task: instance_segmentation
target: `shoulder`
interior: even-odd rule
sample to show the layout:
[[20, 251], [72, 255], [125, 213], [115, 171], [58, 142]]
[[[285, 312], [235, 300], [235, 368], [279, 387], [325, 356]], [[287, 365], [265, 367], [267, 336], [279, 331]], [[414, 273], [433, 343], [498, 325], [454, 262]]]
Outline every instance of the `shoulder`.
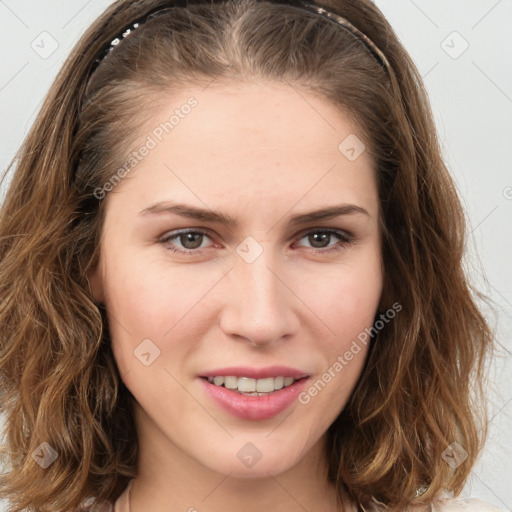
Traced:
[[432, 512], [504, 512], [504, 510], [477, 498], [464, 499], [459, 497], [456, 498], [444, 497], [435, 500], [432, 505]]

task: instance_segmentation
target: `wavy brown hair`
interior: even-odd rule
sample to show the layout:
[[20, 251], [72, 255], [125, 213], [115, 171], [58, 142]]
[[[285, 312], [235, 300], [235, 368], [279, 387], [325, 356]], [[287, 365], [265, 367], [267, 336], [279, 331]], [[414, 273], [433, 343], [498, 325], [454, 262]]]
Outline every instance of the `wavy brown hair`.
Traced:
[[[319, 15], [293, 6], [252, 0], [206, 1], [185, 7], [181, 0], [118, 1], [108, 8], [79, 40], [52, 86], [32, 128], [11, 165], [18, 163], [0, 214], [0, 401], [5, 423], [4, 462], [9, 470], [0, 477], [0, 494], [11, 501], [10, 512], [27, 510], [68, 512], [90, 495], [114, 501], [136, 474], [138, 447], [130, 393], [123, 384], [111, 349], [106, 311], [94, 300], [87, 276], [97, 263], [102, 223], [108, 198], [98, 201], [93, 192], [107, 182], [136, 144], [148, 119], [171, 94], [192, 84], [233, 83], [256, 80], [284, 83], [322, 98], [352, 115], [362, 129], [368, 150], [377, 163], [384, 272], [383, 306], [401, 303], [401, 313], [373, 338], [366, 365], [348, 404], [328, 431], [329, 477], [341, 494], [346, 492], [366, 509], [380, 507], [395, 511], [414, 504], [428, 504], [441, 488], [460, 493], [485, 440], [487, 419], [484, 404], [485, 356], [493, 346], [492, 335], [463, 269], [465, 217], [453, 183], [442, 157], [428, 98], [417, 69], [381, 12], [370, 0], [322, 0], [321, 5], [347, 19], [373, 41], [390, 63], [386, 71], [355, 35]], [[125, 28], [158, 8], [173, 5], [177, 7], [136, 30], [96, 67], [95, 61]], [[453, 442], [460, 443], [469, 457], [453, 470], [440, 455]], [[59, 456], [46, 470], [31, 455], [46, 441]]]

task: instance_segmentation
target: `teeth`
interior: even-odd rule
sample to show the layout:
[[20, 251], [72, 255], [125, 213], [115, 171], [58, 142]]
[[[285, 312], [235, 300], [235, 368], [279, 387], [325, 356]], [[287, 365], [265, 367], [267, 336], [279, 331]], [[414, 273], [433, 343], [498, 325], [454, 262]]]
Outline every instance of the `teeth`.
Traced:
[[213, 378], [213, 383], [218, 386], [222, 386], [220, 385], [224, 384], [224, 377], [220, 376], [217, 376]]
[[231, 376], [227, 376], [225, 377], [224, 378], [224, 386], [228, 389], [233, 389], [233, 390], [237, 389], [238, 383], [238, 381], [237, 377]]
[[238, 391], [242, 392], [251, 393], [256, 391], [256, 379], [252, 378], [249, 378], [241, 377], [239, 378], [238, 379]]
[[228, 389], [233, 390], [252, 396], [264, 395], [291, 385], [296, 380], [291, 377], [282, 377], [282, 376], [257, 379], [245, 377], [227, 376], [216, 376], [214, 377], [208, 377], [208, 381], [218, 386], [223, 386]]
[[269, 378], [257, 379], [259, 380], [255, 381], [255, 385], [256, 391], [261, 392], [273, 392], [275, 389], [274, 382], [274, 378], [271, 377]]

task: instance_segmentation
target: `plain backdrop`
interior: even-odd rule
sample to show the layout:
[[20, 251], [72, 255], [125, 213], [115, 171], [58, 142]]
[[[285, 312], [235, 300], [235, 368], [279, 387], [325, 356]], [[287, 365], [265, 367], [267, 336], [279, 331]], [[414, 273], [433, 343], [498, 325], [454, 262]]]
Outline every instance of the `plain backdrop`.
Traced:
[[[467, 246], [467, 267], [471, 280], [494, 301], [493, 309], [485, 310], [502, 346], [497, 358], [492, 363], [492, 384], [489, 389], [490, 432], [488, 442], [463, 492], [464, 497], [477, 497], [506, 510], [512, 510], [512, 221], [512, 0], [377, 0], [376, 4], [384, 13], [415, 62], [425, 82], [436, 121], [445, 159], [455, 180], [467, 213], [470, 233]], [[80, 35], [111, 2], [106, 0], [0, 0], [0, 168], [4, 170], [29, 129], [56, 74]]]

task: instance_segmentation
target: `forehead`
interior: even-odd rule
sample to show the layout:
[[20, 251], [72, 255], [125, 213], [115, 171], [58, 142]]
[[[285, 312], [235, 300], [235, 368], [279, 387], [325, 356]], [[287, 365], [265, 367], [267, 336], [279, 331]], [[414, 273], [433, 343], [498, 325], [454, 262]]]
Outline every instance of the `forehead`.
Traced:
[[[357, 135], [362, 141], [366, 138], [356, 120], [345, 111], [318, 95], [294, 85], [263, 82], [251, 82], [228, 85], [213, 84], [204, 89], [192, 88], [180, 92], [163, 104], [161, 109], [146, 127], [157, 126], [159, 121], [170, 119], [175, 111], [180, 119], [174, 119], [173, 136], [183, 134], [183, 138], [192, 143], [196, 137], [204, 145], [222, 144], [223, 141], [235, 151], [251, 145], [251, 140], [246, 138], [247, 134], [274, 145], [285, 145], [304, 150], [328, 150], [328, 145], [337, 148], [341, 139], [350, 134]], [[197, 105], [192, 108], [187, 108], [187, 102], [193, 97]], [[238, 142], [238, 147], [231, 143]], [[195, 137], [188, 137], [194, 133]], [[258, 148], [262, 151], [266, 148]]]
[[132, 196], [149, 200], [151, 196], [164, 191], [195, 197], [222, 201], [236, 196], [242, 200], [276, 199], [287, 197], [287, 201], [297, 201], [304, 196], [313, 201], [329, 200], [329, 195], [334, 201], [342, 190], [346, 196], [360, 197], [375, 193], [374, 163], [365, 148], [364, 135], [355, 121], [326, 100], [288, 84], [248, 83], [229, 86], [212, 85], [205, 89], [190, 87], [162, 101], [139, 135], [139, 144], [149, 147], [121, 188]]

